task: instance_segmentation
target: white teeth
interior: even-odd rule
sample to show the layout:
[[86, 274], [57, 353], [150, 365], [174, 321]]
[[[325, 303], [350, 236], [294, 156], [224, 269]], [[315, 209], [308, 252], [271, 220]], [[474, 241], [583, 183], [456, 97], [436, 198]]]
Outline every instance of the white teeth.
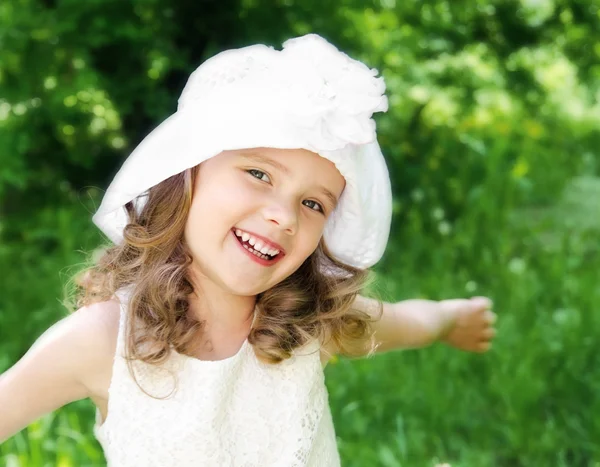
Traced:
[[[247, 233], [240, 230], [241, 229], [236, 229], [235, 232], [236, 236], [240, 238], [243, 242], [251, 245], [258, 256], [268, 255], [273, 257], [280, 253], [280, 250], [272, 248], [268, 248], [266, 244]], [[248, 249], [246, 245], [244, 246]]]
[[[255, 251], [257, 250], [253, 250], [252, 253], [261, 258], [266, 260], [267, 259], [268, 259], [266, 255], [261, 254], [257, 252]], [[249, 250], [250, 252], [250, 248], [246, 245], [243, 245], [245, 249]]]

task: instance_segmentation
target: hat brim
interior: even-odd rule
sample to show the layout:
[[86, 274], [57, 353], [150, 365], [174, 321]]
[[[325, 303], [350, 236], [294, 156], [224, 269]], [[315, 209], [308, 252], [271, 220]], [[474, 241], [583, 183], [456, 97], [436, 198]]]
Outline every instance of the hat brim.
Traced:
[[242, 113], [228, 113], [226, 108], [218, 112], [207, 113], [197, 110], [177, 111], [154, 129], [134, 150], [122, 166], [109, 186], [98, 210], [93, 217], [93, 222], [116, 244], [121, 242], [128, 217], [124, 206], [157, 184], [226, 150], [262, 147], [286, 149], [302, 148], [312, 151], [333, 162], [346, 180], [346, 186], [335, 211], [331, 214], [324, 232], [325, 241], [333, 255], [342, 262], [356, 267], [365, 268], [377, 262], [383, 254], [389, 233], [391, 218], [391, 190], [387, 168], [377, 141], [361, 145], [349, 145], [333, 150], [319, 150], [305, 137], [305, 133], [286, 119], [263, 113], [256, 109], [254, 118]]

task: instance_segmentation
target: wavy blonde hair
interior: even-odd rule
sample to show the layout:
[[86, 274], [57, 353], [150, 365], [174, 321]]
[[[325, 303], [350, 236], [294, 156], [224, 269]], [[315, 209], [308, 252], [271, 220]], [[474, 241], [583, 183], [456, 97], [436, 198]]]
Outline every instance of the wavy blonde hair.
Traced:
[[[189, 312], [188, 296], [194, 291], [189, 274], [192, 256], [184, 240], [184, 230], [190, 209], [198, 169], [197, 165], [173, 176], [151, 188], [144, 194], [145, 204], [138, 210], [131, 201], [126, 206], [129, 221], [124, 230], [124, 241], [117, 245], [105, 245], [98, 258], [72, 278], [71, 283], [75, 285], [67, 301], [72, 311], [89, 304], [110, 300], [121, 287], [131, 286], [127, 310], [127, 322], [135, 322], [135, 326], [128, 326], [126, 340], [128, 362], [138, 360], [158, 366], [168, 358], [171, 345], [179, 353], [191, 356], [195, 343], [202, 332], [205, 322], [194, 319]], [[263, 363], [276, 364], [291, 357], [293, 350], [314, 338], [320, 339], [322, 343], [332, 341], [335, 348], [344, 355], [357, 356], [374, 352], [371, 323], [375, 320], [370, 314], [352, 307], [355, 298], [370, 282], [370, 273], [336, 261], [322, 239], [317, 248], [294, 273], [273, 287], [257, 295], [255, 320], [247, 341], [253, 346], [256, 355]], [[372, 342], [365, 349], [364, 342]], [[379, 302], [379, 315], [382, 309]]]

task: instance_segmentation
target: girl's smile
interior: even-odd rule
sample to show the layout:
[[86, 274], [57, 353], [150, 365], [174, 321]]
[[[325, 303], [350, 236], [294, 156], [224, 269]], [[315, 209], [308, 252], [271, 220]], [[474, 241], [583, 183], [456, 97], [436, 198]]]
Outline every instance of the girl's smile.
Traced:
[[244, 249], [243, 253], [244, 253], [255, 262], [263, 266], [272, 266], [282, 259], [285, 254], [282, 247], [272, 242], [268, 242], [262, 237], [260, 237], [255, 234], [251, 234], [240, 229], [235, 228], [231, 231], [240, 247]]

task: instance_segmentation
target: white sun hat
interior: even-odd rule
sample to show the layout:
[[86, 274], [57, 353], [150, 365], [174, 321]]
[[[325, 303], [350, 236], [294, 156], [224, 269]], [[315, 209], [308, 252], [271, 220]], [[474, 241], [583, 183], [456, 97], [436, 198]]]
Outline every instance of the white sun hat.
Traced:
[[370, 267], [382, 257], [389, 236], [392, 198], [388, 171], [376, 137], [376, 129], [372, 114], [378, 111], [388, 111], [383, 78], [377, 76], [378, 72], [349, 57], [318, 35], [310, 34], [285, 41], [282, 51], [260, 44], [222, 52], [207, 60], [191, 74], [178, 101], [177, 111], [158, 126], [138, 145], [124, 163], [107, 190], [93, 221], [115, 244], [122, 242], [124, 229], [129, 220], [124, 206], [132, 200], [137, 210], [143, 206], [145, 193], [153, 186], [226, 150], [266, 147], [286, 149], [301, 148], [312, 151], [333, 162], [347, 183], [335, 210], [329, 216], [323, 235], [327, 246], [334, 257], [346, 264], [360, 268]]

